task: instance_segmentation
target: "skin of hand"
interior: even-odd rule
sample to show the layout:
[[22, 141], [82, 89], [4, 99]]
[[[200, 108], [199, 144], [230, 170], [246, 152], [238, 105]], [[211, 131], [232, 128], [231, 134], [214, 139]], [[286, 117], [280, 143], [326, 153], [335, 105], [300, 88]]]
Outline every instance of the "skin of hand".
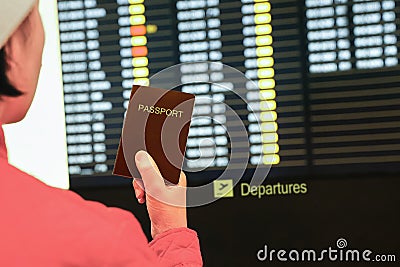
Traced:
[[135, 156], [135, 163], [141, 175], [142, 179], [135, 178], [133, 181], [133, 185], [136, 197], [140, 204], [146, 204], [151, 223], [151, 234], [153, 238], [166, 231], [176, 228], [187, 227], [186, 202], [186, 178], [185, 173], [181, 172], [178, 185], [166, 185], [162, 177], [156, 164], [150, 155], [144, 151], [138, 151]]

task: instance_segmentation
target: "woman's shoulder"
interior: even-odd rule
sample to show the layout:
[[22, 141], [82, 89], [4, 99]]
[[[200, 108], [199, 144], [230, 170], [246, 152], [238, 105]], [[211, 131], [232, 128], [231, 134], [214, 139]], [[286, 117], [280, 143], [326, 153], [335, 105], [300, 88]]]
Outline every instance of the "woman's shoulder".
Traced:
[[140, 225], [132, 213], [118, 208], [108, 207], [101, 203], [93, 201], [84, 200], [81, 196], [74, 192], [49, 186], [32, 176], [7, 163], [6, 161], [0, 160], [0, 194], [4, 201], [0, 202], [0, 206], [7, 205], [22, 209], [25, 206], [25, 216], [40, 214], [44, 215], [48, 221], [54, 221], [54, 223], [61, 224], [65, 223], [70, 226], [66, 228], [80, 227], [83, 228], [91, 226], [93, 230], [97, 228], [103, 228], [103, 232], [110, 228], [125, 224], [130, 224], [141, 230]]
[[[106, 265], [107, 262], [135, 262], [145, 256], [139, 255], [144, 249], [148, 249], [148, 243], [139, 223], [131, 213], [117, 208], [110, 208], [100, 203], [85, 200], [74, 192], [50, 187], [40, 181], [34, 177], [20, 170], [0, 159], [0, 209], [2, 213], [2, 226], [0, 230], [0, 247], [5, 248], [0, 251], [0, 265], [8, 260], [14, 262], [18, 261], [23, 266], [62, 266], [67, 265], [82, 266], [122, 266], [117, 264]], [[118, 253], [124, 250], [123, 257]], [[22, 259], [20, 251], [24, 251]]]

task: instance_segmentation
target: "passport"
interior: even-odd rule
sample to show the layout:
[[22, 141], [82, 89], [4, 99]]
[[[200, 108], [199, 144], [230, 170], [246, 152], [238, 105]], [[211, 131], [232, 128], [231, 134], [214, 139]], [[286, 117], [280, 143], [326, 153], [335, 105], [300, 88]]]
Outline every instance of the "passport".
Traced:
[[134, 158], [136, 153], [140, 150], [147, 151], [153, 158], [158, 167], [160, 172], [164, 179], [174, 184], [178, 183], [182, 167], [194, 104], [195, 98], [193, 94], [144, 86], [140, 86], [134, 85], [130, 97], [130, 101], [124, 122], [120, 141], [114, 166], [113, 174], [131, 178], [141, 178], [139, 171], [137, 170]]

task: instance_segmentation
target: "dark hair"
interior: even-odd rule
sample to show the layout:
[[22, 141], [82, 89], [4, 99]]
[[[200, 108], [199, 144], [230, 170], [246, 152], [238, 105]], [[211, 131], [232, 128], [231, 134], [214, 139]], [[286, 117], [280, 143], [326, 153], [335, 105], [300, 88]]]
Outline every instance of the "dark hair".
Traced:
[[2, 95], [11, 96], [18, 96], [22, 95], [22, 93], [9, 83], [9, 81], [7, 77], [6, 76], [6, 68], [5, 53], [4, 48], [1, 48], [0, 51], [0, 98]]

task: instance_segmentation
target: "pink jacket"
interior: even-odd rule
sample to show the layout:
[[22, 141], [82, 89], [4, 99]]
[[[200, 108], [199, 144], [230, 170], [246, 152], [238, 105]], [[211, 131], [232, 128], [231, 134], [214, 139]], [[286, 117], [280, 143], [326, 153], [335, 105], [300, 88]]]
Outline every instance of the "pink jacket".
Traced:
[[139, 223], [131, 213], [117, 208], [109, 208], [97, 202], [86, 201], [76, 194], [70, 191], [57, 189], [47, 186], [35, 178], [19, 170], [8, 163], [3, 131], [0, 125], [0, 266], [105, 266], [202, 266], [202, 261], [199, 244], [196, 232], [187, 228], [180, 228], [171, 230], [159, 235], [152, 241], [148, 243]]

